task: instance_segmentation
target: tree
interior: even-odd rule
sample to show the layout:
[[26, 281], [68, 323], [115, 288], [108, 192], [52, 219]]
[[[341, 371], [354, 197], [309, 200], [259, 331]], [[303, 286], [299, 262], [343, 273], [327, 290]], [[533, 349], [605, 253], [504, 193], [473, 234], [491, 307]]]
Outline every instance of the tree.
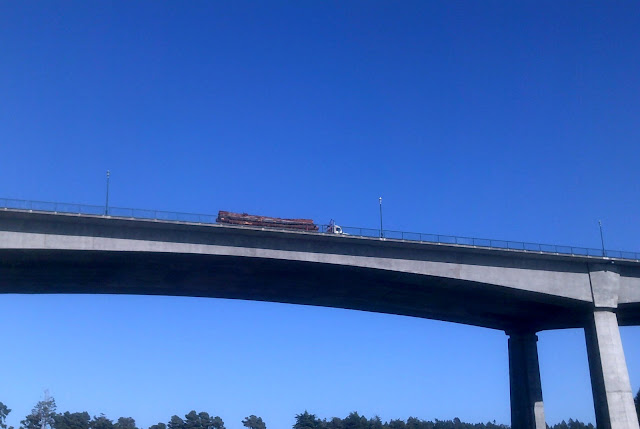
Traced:
[[120, 417], [116, 423], [113, 426], [114, 429], [138, 429], [136, 426], [135, 421], [133, 418], [129, 417]]
[[369, 420], [368, 425], [369, 423], [369, 429], [383, 429], [383, 424], [380, 417], [377, 414], [376, 416], [370, 419]]
[[167, 425], [164, 423], [161, 422], [155, 425], [150, 426], [149, 429], [167, 429]]
[[219, 416], [217, 416], [210, 420], [210, 426], [208, 427], [215, 429], [226, 429], [223, 421]]
[[403, 420], [397, 419], [391, 419], [387, 424], [388, 429], [405, 429], [405, 423]]
[[[197, 413], [194, 409], [185, 415], [185, 420], [174, 414], [166, 427], [162, 422], [149, 428], [150, 429], [225, 429], [223, 420], [218, 416], [212, 417], [206, 412], [201, 412]], [[115, 428], [118, 429], [128, 429], [126, 428]]]
[[183, 419], [176, 415], [172, 416], [168, 424], [168, 429], [185, 429], [185, 423]]
[[422, 429], [422, 421], [416, 417], [409, 417], [406, 422], [406, 429]]
[[293, 425], [293, 429], [322, 429], [322, 421], [317, 418], [316, 415], [308, 413], [305, 409], [305, 412], [301, 414], [295, 416], [297, 422]]
[[73, 413], [65, 412], [62, 414], [54, 414], [54, 429], [90, 429], [90, 415], [86, 412], [77, 412]]
[[7, 429], [6, 420], [6, 418], [11, 411], [4, 403], [0, 402], [0, 428], [3, 429]]
[[90, 423], [90, 429], [114, 429], [114, 425], [112, 421], [109, 419], [103, 414], [99, 415], [101, 416], [94, 416]]
[[20, 429], [53, 429], [55, 423], [54, 419], [56, 408], [55, 399], [48, 396], [48, 393], [45, 393], [45, 399], [38, 402], [29, 415], [26, 416], [24, 420], [21, 421]]
[[266, 429], [266, 425], [262, 419], [261, 417], [258, 417], [254, 415], [250, 415], [249, 417], [245, 417], [245, 418], [242, 422], [244, 426], [250, 429]]
[[205, 412], [197, 413], [194, 409], [185, 415], [184, 425], [185, 429], [207, 429], [209, 418], [209, 414]]
[[356, 412], [354, 411], [347, 416], [343, 421], [344, 429], [368, 429], [369, 423], [365, 416], [361, 416]]
[[206, 412], [195, 413], [197, 412], [193, 410], [185, 416], [184, 425], [185, 429], [224, 429], [224, 423], [219, 416], [212, 417]]
[[344, 429], [343, 420], [337, 417], [333, 417], [329, 422], [325, 421], [323, 426], [327, 429]]

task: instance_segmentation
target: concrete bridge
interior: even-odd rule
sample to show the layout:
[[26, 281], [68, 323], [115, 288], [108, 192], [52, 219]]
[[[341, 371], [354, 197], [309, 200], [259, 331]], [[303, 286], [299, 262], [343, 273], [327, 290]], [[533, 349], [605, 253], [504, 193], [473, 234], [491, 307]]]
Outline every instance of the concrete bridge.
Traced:
[[584, 327], [598, 429], [639, 429], [628, 373], [619, 332], [619, 325], [640, 325], [640, 261], [426, 243], [216, 225], [5, 209], [0, 211], [0, 293], [66, 293], [167, 295], [244, 299], [345, 308], [442, 320], [504, 330], [508, 336], [512, 423], [514, 429], [546, 429], [537, 352], [537, 331]]

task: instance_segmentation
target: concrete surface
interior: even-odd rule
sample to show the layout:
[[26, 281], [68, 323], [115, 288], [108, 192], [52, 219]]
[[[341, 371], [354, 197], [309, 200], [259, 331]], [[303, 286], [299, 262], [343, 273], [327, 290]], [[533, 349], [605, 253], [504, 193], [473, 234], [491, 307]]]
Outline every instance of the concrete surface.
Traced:
[[594, 307], [599, 308], [606, 308], [613, 309], [617, 308], [620, 286], [620, 276], [618, 268], [616, 265], [610, 263], [608, 264], [592, 264], [589, 269], [589, 273]]
[[598, 426], [602, 429], [639, 429], [618, 328], [618, 324], [640, 324], [640, 262], [415, 242], [314, 233], [93, 216], [0, 210], [0, 293], [69, 293], [169, 295], [245, 299], [354, 309], [442, 320], [504, 330], [510, 334], [509, 347], [513, 428], [545, 429], [535, 333], [542, 330], [578, 327], [585, 329]]
[[597, 427], [601, 429], [638, 429], [639, 425], [636, 412], [618, 325], [615, 313], [610, 310], [596, 310], [589, 324], [585, 329], [585, 333], [592, 384]]
[[538, 337], [532, 333], [517, 333], [509, 333], [508, 347], [509, 355], [510, 396], [511, 404], [511, 429], [546, 429], [537, 348]]
[[[0, 282], [0, 292], [22, 292], [127, 293], [210, 296], [331, 306], [431, 318], [507, 330], [526, 329], [534, 332], [545, 329], [585, 326], [590, 316], [594, 296], [604, 299], [608, 289], [591, 285], [600, 272], [589, 273], [595, 265], [601, 270], [602, 258], [586, 258], [423, 243], [415, 243], [311, 233], [238, 228], [215, 225], [195, 225], [166, 222], [59, 214], [9, 211], [0, 211], [0, 249], [4, 275]], [[618, 296], [606, 298], [621, 303], [616, 311], [621, 324], [640, 324], [640, 263], [615, 263]], [[137, 278], [135, 284], [122, 279]]]

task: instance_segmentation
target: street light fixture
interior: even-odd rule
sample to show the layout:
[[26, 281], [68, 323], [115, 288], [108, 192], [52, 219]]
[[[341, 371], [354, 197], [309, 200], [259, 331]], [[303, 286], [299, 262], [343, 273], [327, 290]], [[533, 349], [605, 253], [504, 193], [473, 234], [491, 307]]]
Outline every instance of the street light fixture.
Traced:
[[379, 197], [379, 201], [380, 217], [380, 238], [383, 238], [383, 233], [382, 208], [382, 197]]
[[105, 211], [105, 215], [108, 215], [109, 207], [109, 188], [110, 176], [110, 172], [111, 171], [107, 170], [106, 175], [106, 196]]
[[605, 247], [604, 242], [603, 236], [602, 221], [600, 220], [598, 221], [599, 225], [601, 238], [602, 250], [603, 257], [607, 256], [606, 255]]

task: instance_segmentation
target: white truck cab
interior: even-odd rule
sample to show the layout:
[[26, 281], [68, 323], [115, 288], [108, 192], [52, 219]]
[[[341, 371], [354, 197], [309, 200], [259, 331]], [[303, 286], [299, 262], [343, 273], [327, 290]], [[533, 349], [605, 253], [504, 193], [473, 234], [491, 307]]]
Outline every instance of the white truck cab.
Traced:
[[341, 226], [335, 224], [335, 220], [331, 219], [328, 226], [327, 233], [334, 234], [345, 235], [349, 235], [345, 233], [344, 233]]

